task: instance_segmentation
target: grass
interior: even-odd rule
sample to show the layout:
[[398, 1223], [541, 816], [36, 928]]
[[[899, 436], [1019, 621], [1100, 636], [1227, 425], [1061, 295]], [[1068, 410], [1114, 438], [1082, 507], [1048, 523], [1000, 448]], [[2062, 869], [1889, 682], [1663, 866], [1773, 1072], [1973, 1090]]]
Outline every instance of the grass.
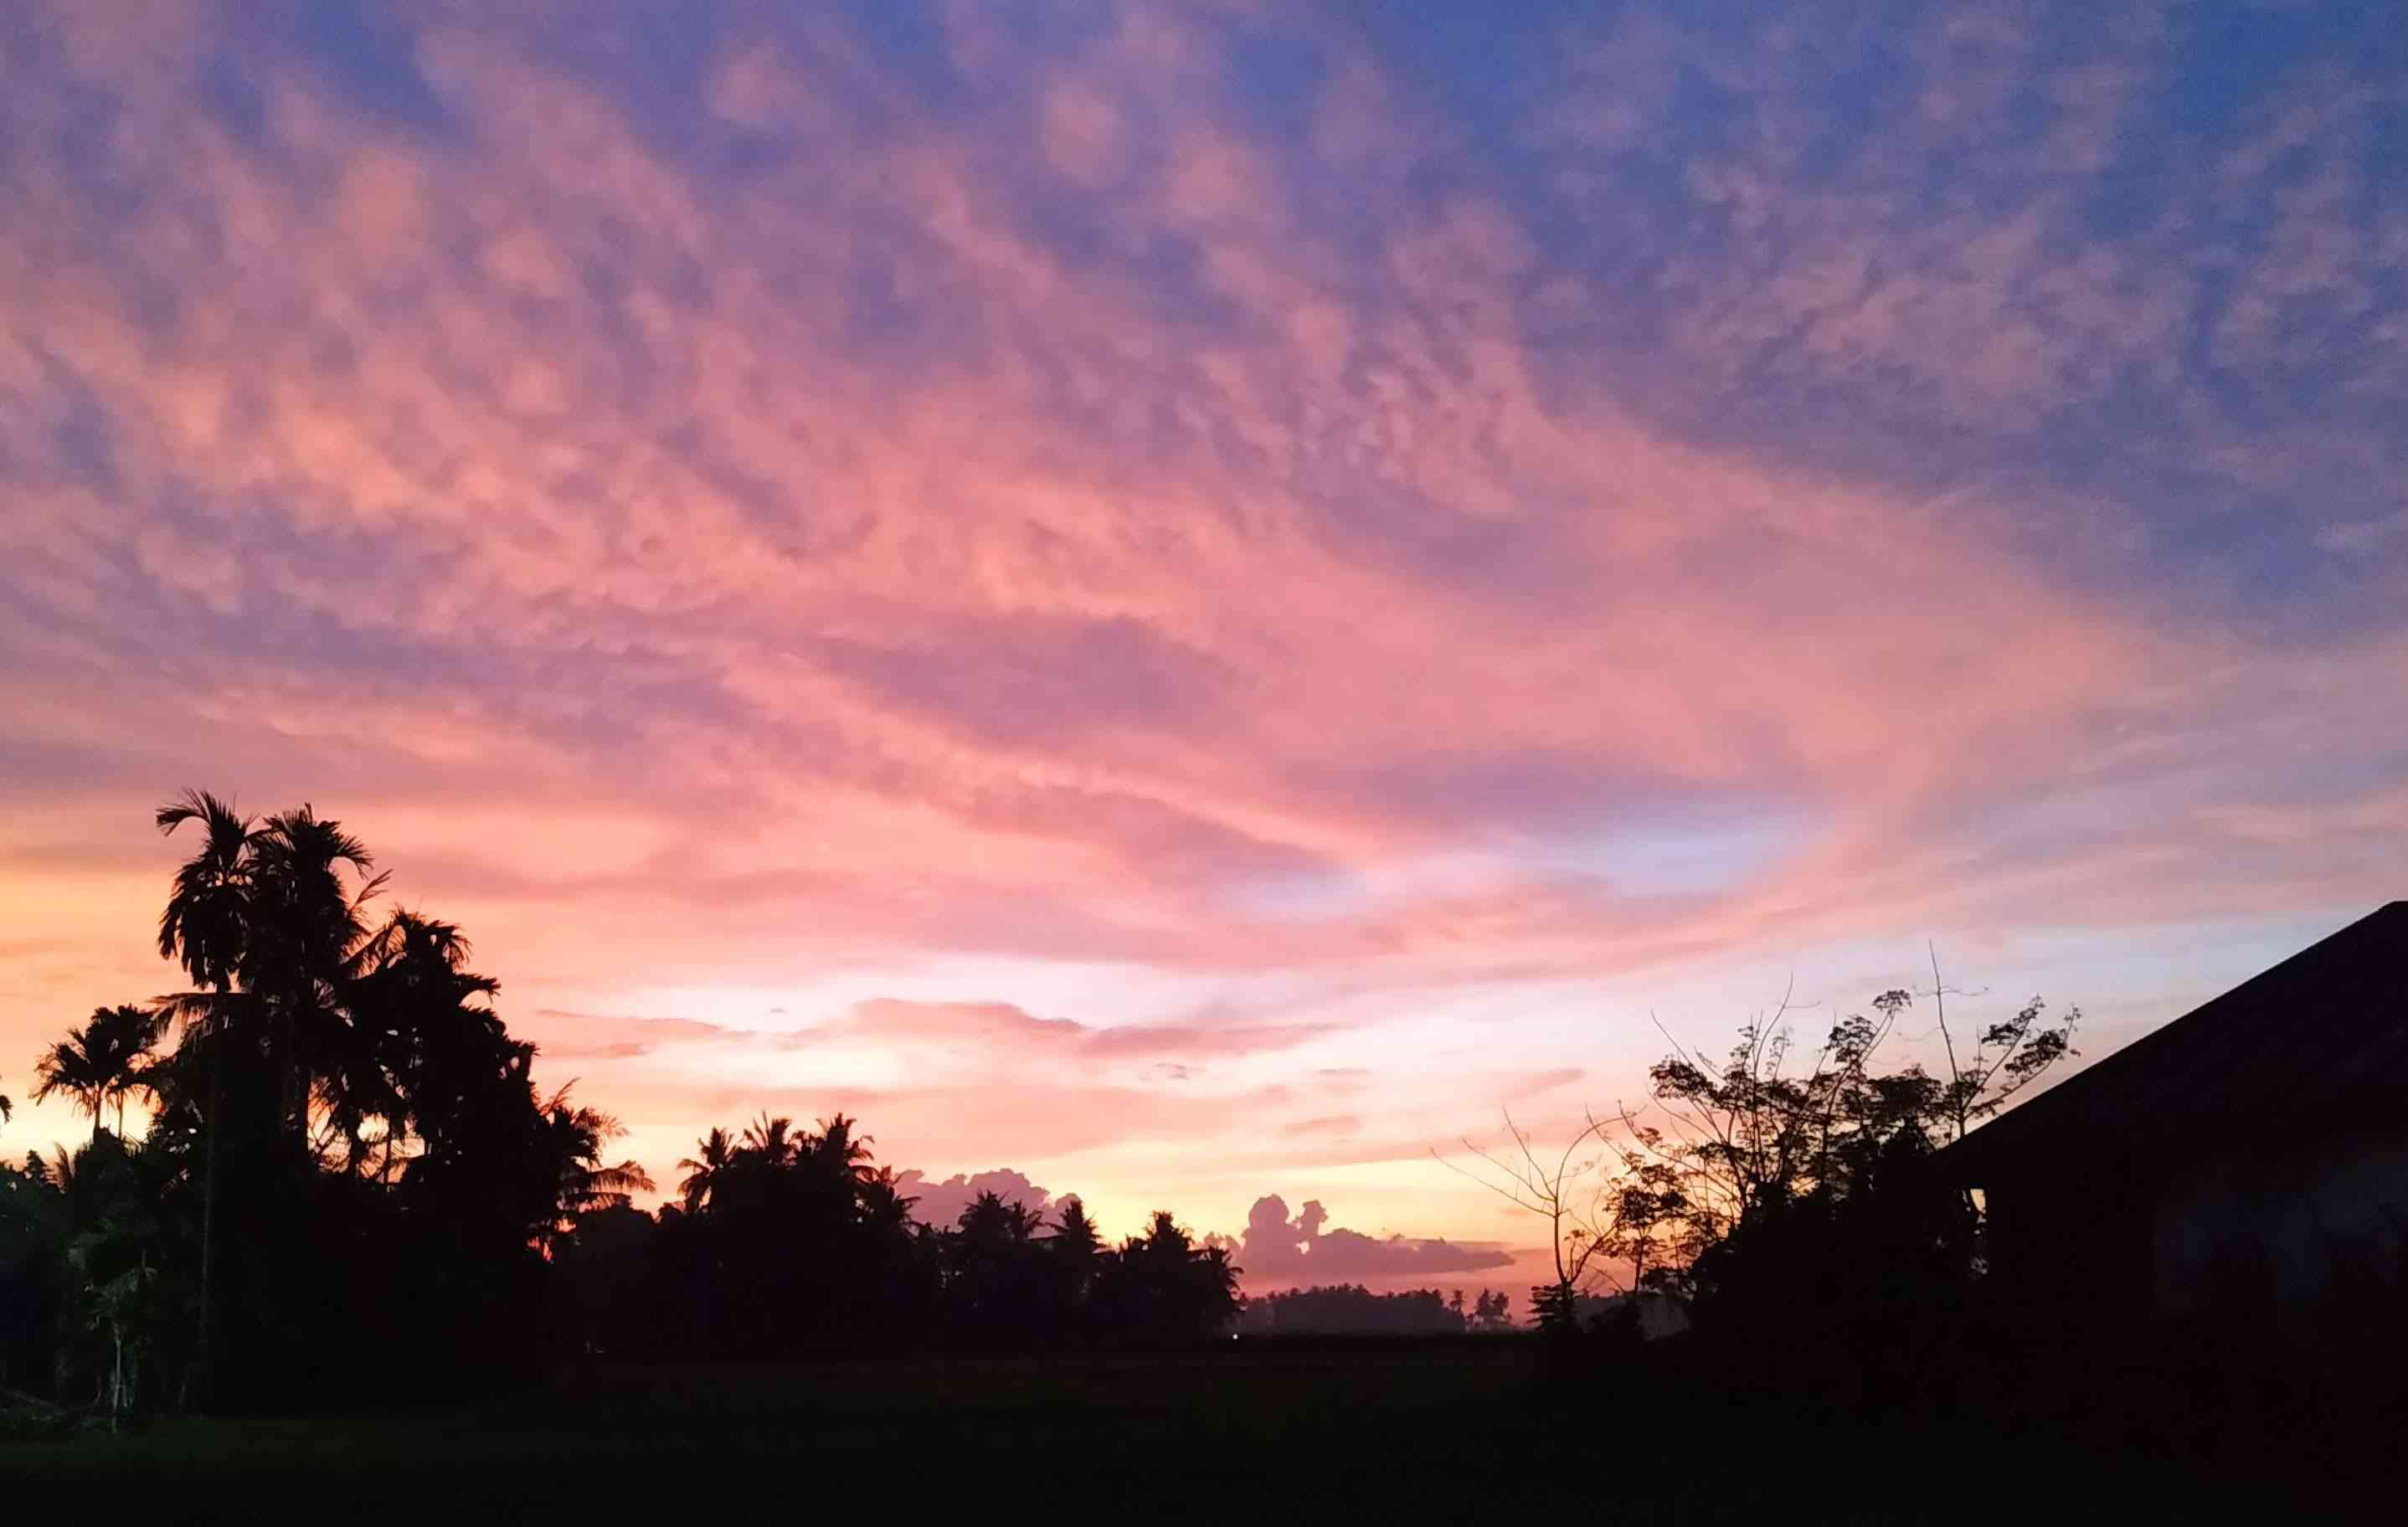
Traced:
[[[2158, 1474], [2015, 1451], [2007, 1492], [1961, 1493], [1945, 1444], [1896, 1432], [1845, 1431], [1774, 1414], [1626, 1395], [1572, 1417], [1524, 1343], [1465, 1343], [1460, 1350], [1236, 1351], [1175, 1357], [890, 1361], [744, 1368], [609, 1370], [566, 1378], [547, 1390], [478, 1406], [308, 1418], [235, 1418], [161, 1422], [135, 1432], [0, 1446], [11, 1497], [135, 1503], [146, 1521], [261, 1520], [287, 1506], [325, 1521], [467, 1521], [601, 1513], [604, 1520], [698, 1517], [749, 1503], [799, 1523], [844, 1513], [1076, 1520], [1596, 1521], [1599, 1522], [2030, 1520], [2040, 1498], [2052, 1520], [2216, 1520], [2234, 1504]], [[2002, 1445], [1974, 1440], [1996, 1471]]]

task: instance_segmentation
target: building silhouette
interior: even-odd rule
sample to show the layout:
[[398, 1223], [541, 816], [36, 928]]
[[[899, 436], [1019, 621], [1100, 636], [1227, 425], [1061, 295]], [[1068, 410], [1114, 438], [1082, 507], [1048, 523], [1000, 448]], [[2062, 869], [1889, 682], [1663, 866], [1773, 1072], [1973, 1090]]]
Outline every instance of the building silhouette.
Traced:
[[2292, 1337], [2331, 1329], [2334, 1316], [2398, 1290], [2408, 1224], [2408, 900], [2390, 904], [2126, 1047], [1972, 1133], [1936, 1158], [1953, 1183], [1985, 1195], [1988, 1263], [2000, 1283], [2073, 1320], [2235, 1318]]

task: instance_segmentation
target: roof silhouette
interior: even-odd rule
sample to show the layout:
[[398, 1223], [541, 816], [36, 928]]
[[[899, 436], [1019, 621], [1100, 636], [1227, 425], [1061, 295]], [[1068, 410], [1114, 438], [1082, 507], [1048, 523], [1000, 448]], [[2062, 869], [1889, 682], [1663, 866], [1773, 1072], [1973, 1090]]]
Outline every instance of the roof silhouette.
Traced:
[[2239, 1131], [2243, 1139], [2280, 1140], [2305, 1122], [2326, 1127], [2373, 1103], [2396, 1108], [2408, 1102], [2408, 901], [2393, 901], [2098, 1062], [1968, 1135], [1938, 1158], [1954, 1175], [1978, 1173], [2022, 1157], [2045, 1157], [2057, 1149], [2135, 1151], [2180, 1146], [2206, 1135]]

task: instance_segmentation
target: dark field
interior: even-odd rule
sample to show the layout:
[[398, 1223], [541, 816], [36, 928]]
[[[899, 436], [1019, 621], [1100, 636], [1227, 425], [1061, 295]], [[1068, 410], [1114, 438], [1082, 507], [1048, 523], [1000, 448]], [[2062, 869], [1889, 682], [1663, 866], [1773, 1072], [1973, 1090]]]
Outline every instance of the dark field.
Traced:
[[1752, 1521], [2202, 1520], [2330, 1519], [2340, 1507], [2215, 1486], [2184, 1473], [2003, 1436], [1828, 1426], [1775, 1411], [1664, 1398], [1592, 1379], [1579, 1404], [1546, 1387], [1530, 1344], [1459, 1342], [1454, 1350], [1238, 1351], [1156, 1358], [891, 1361], [766, 1368], [603, 1371], [491, 1406], [327, 1418], [163, 1421], [138, 1433], [0, 1446], [12, 1499], [140, 1501], [142, 1520], [279, 1520], [287, 1509], [323, 1520], [637, 1520], [746, 1506], [800, 1522], [838, 1510], [911, 1520], [941, 1516], [986, 1520]]

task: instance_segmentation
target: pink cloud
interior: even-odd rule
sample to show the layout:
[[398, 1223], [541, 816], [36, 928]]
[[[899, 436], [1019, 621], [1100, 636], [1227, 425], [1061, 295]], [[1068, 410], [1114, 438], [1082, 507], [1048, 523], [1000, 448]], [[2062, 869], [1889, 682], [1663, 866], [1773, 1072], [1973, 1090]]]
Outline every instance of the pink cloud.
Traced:
[[1042, 1214], [1054, 1205], [1053, 1195], [1019, 1172], [1006, 1167], [972, 1174], [956, 1174], [941, 1181], [930, 1179], [916, 1169], [903, 1171], [898, 1177], [898, 1193], [912, 1200], [911, 1216], [920, 1222], [936, 1228], [951, 1228], [980, 1195], [992, 1192], [1008, 1204], [1014, 1204]]
[[752, 1031], [727, 1028], [692, 1019], [621, 1017], [540, 1009], [518, 1026], [522, 1035], [538, 1039], [541, 1055], [550, 1060], [626, 1060], [650, 1055], [666, 1045], [741, 1043], [757, 1037]]
[[[2218, 570], [2148, 576], [2158, 532], [2117, 493], [2011, 468], [2032, 439], [2162, 382], [2165, 428], [2133, 429], [2112, 454], [2260, 491], [2397, 481], [2398, 451], [2362, 420], [2399, 393], [2379, 296], [2404, 247], [2355, 169], [2288, 180], [2290, 158], [2361, 132], [2382, 102], [2305, 79], [2128, 238], [2091, 237], [2076, 184], [2115, 142], [2156, 44], [2117, 30], [2094, 70], [2039, 81], [2061, 118], [2045, 144], [2010, 142], [2035, 56], [2017, 32], [1916, 26], [1902, 54], [1945, 78], [1816, 179], [1780, 156], [1837, 128], [1837, 106], [1783, 87], [1816, 59], [1646, 20], [1566, 42], [1559, 94], [1527, 103], [1545, 207], [1519, 198], [1390, 60], [1330, 30], [1303, 36], [1329, 64], [1286, 152], [1251, 120], [1209, 20], [1136, 10], [1047, 55], [968, 8], [944, 21], [942, 56], [983, 87], [943, 113], [838, 21], [725, 29], [697, 59], [692, 132], [660, 132], [627, 82], [556, 47], [558, 13], [430, 13], [403, 51], [424, 125], [271, 40], [246, 115], [211, 97], [194, 59], [234, 13], [165, 6], [132, 34], [64, 5], [36, 13], [59, 58], [7, 92], [0, 348], [0, 692], [10, 716], [0, 907], [30, 949], [0, 972], [0, 1055], [29, 1054], [58, 1016], [174, 984], [141, 936], [173, 850], [146, 836], [145, 808], [185, 782], [333, 806], [371, 837], [413, 900], [467, 923], [548, 1071], [589, 1064], [657, 1155], [763, 1106], [860, 1108], [914, 1163], [1009, 1161], [1131, 1201], [1153, 1192], [1139, 1168], [1059, 1159], [1143, 1146], [1394, 1166], [1513, 1090], [1570, 1089], [1574, 1061], [1427, 1077], [1381, 1028], [1455, 991], [1645, 979], [1688, 962], [1891, 934], [2088, 921], [2109, 929], [2396, 894], [2401, 720], [2395, 637], [2244, 619]], [[964, 958], [1126, 972], [1129, 991], [1275, 974], [1367, 994], [1361, 1010], [1255, 1009], [1151, 1020], [924, 975]], [[2282, 376], [2365, 335], [2324, 421], [2243, 432], [2184, 359], [2193, 336], [2236, 372]], [[1634, 204], [1616, 165], [1654, 150], [1675, 78], [1714, 78], [1747, 129], [1663, 171], [1678, 213]], [[2388, 503], [2300, 530], [2347, 549], [2372, 629], [2402, 589]], [[1887, 449], [1852, 452], [1759, 426], [1753, 388], [1895, 424]], [[1709, 839], [1734, 817], [1789, 828], [1673, 887], [1646, 884], [1638, 836]], [[796, 988], [854, 978], [816, 1025], [710, 1020], [710, 988]], [[2012, 205], [1884, 191], [1978, 149]], [[2269, 211], [2264, 256], [2175, 245], [2239, 197]], [[1590, 343], [1619, 291], [1645, 309], [1646, 345]], [[111, 103], [85, 165], [56, 158], [95, 100]], [[904, 1054], [954, 1067], [924, 1084], [867, 1068]], [[1250, 1190], [1180, 1167], [1234, 1220]], [[1009, 1070], [1014, 1095], [981, 1096], [968, 1067]], [[1666, 231], [1710, 223], [1726, 242], [1701, 253]]]
[[1318, 1201], [1309, 1202], [1291, 1219], [1285, 1200], [1270, 1194], [1255, 1201], [1236, 1253], [1250, 1286], [1264, 1289], [1299, 1284], [1370, 1283], [1420, 1285], [1413, 1280], [1451, 1278], [1511, 1266], [1514, 1256], [1498, 1246], [1409, 1238], [1398, 1234], [1380, 1238], [1345, 1228], [1325, 1229], [1330, 1217]]
[[881, 997], [857, 1004], [845, 1018], [781, 1037], [780, 1046], [798, 1049], [836, 1041], [877, 1045], [966, 1044], [989, 1056], [1079, 1057], [1095, 1062], [1260, 1054], [1297, 1048], [1330, 1032], [1326, 1026], [1300, 1024], [1270, 1026], [1126, 1025], [1096, 1028], [1069, 1020], [1038, 1018], [1009, 1003], [935, 1003]]
[[1318, 1135], [1352, 1135], [1359, 1132], [1362, 1121], [1358, 1117], [1351, 1115], [1329, 1115], [1301, 1120], [1283, 1126], [1282, 1133], [1290, 1136]]

